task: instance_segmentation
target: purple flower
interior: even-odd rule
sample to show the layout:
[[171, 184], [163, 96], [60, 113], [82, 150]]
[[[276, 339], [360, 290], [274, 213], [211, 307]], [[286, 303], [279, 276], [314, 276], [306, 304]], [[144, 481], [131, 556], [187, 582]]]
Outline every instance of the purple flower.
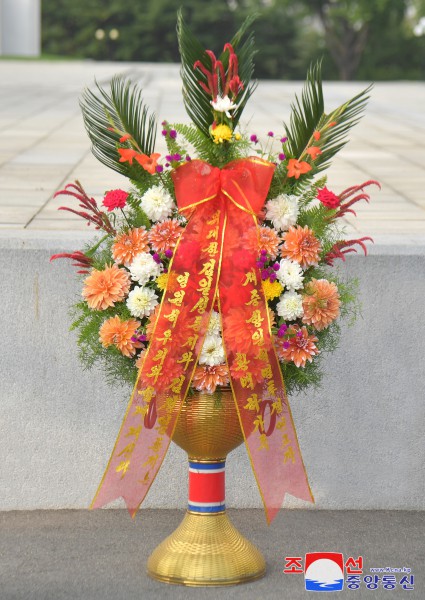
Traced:
[[173, 158], [173, 156], [171, 155], [166, 155], [166, 157], [165, 157], [168, 162], [172, 162]]
[[170, 165], [169, 161], [168, 163], [167, 161], [165, 164], [165, 167], [169, 167]]
[[157, 165], [156, 168], [156, 172], [159, 173], [163, 172], [163, 166], [161, 165]]
[[157, 264], [160, 264], [161, 262], [161, 261], [160, 257], [158, 253], [154, 253], [152, 257]]
[[274, 272], [270, 274], [270, 278], [269, 276], [271, 282], [274, 282], [277, 278], [276, 274]]
[[182, 158], [180, 154], [177, 153], [173, 155], [173, 160], [176, 161], [181, 161]]
[[280, 140], [281, 143], [283, 144], [287, 142], [288, 138], [286, 137], [282, 137]]
[[264, 248], [262, 251], [261, 249], [261, 255], [263, 256], [267, 256], [267, 252]]
[[271, 131], [269, 131], [267, 135], [270, 137], [274, 137], [274, 133]]
[[303, 333], [302, 331], [298, 331], [296, 334], [297, 337], [303, 337]]
[[143, 334], [138, 337], [138, 341], [142, 342], [146, 342], [147, 340], [147, 335]]
[[169, 132], [169, 134], [172, 139], [176, 139], [177, 135], [177, 131], [173, 129], [172, 128]]
[[267, 280], [269, 276], [269, 275], [268, 271], [263, 269], [261, 272], [261, 276], [262, 280]]
[[162, 136], [166, 137], [168, 132], [167, 131], [166, 129], [163, 129], [161, 133], [162, 135]]
[[161, 122], [161, 124], [164, 128], [167, 124], [167, 121], [165, 120]]
[[254, 134], [250, 136], [250, 141], [254, 143], [257, 143], [258, 141], [258, 137]]
[[272, 267], [275, 272], [279, 271], [280, 269], [280, 264], [276, 262], [277, 263], [274, 263]]
[[188, 161], [188, 162], [192, 160], [190, 156], [188, 155], [186, 155], [186, 161]]
[[282, 161], [286, 159], [286, 157], [285, 153], [279, 153], [278, 157], [280, 161]]
[[280, 327], [277, 334], [279, 338], [280, 337], [283, 337], [285, 334], [288, 328], [288, 327], [285, 323], [280, 326]]
[[173, 251], [171, 249], [167, 249], [165, 252], [165, 256], [168, 258], [171, 258], [173, 255]]
[[283, 348], [286, 349], [288, 349], [290, 347], [290, 343], [287, 341], [286, 340], [283, 344]]
[[137, 336], [132, 336], [131, 339], [132, 342], [137, 343], [135, 342], [139, 341]]

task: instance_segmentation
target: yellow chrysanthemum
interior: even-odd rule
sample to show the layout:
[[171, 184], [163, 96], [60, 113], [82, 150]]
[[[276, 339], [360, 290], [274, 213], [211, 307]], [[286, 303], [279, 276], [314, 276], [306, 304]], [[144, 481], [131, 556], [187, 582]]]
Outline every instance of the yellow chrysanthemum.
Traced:
[[224, 124], [221, 124], [212, 129], [211, 132], [215, 144], [222, 143], [225, 141], [229, 141], [232, 137], [232, 131], [230, 127]]
[[156, 280], [156, 284], [160, 290], [165, 290], [165, 288], [166, 288], [169, 276], [169, 273], [162, 273]]
[[272, 300], [275, 298], [280, 296], [284, 288], [283, 288], [282, 284], [278, 281], [271, 282], [268, 278], [267, 280], [263, 281], [263, 290], [267, 301], [268, 300]]

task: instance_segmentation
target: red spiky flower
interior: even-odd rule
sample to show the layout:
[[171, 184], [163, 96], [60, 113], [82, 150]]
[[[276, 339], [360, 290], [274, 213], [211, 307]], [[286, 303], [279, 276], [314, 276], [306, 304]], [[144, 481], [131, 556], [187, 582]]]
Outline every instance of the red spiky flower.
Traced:
[[54, 198], [60, 195], [69, 195], [79, 200], [79, 207], [84, 210], [79, 211], [68, 207], [62, 206], [57, 209], [59, 210], [65, 210], [77, 215], [87, 220], [87, 225], [94, 224], [96, 230], [103, 229], [107, 234], [115, 235], [116, 232], [109, 219], [106, 213], [100, 210], [95, 199], [88, 196], [80, 183], [77, 181], [73, 184], [68, 184], [64, 189], [59, 191], [54, 194]]
[[329, 221], [344, 216], [348, 213], [350, 213], [357, 216], [355, 211], [351, 208], [357, 201], [364, 200], [369, 203], [370, 195], [364, 192], [364, 188], [370, 185], [375, 185], [382, 189], [378, 181], [373, 180], [369, 180], [360, 185], [350, 187], [343, 191], [338, 197], [340, 199], [339, 210], [333, 215], [326, 217]]
[[353, 247], [357, 245], [363, 249], [365, 257], [367, 254], [367, 248], [364, 242], [369, 241], [373, 243], [373, 239], [370, 237], [362, 237], [362, 238], [350, 240], [343, 240], [336, 242], [329, 252], [325, 255], [324, 259], [327, 264], [333, 266], [335, 259], [342, 259], [345, 263], [345, 255], [349, 253], [357, 253], [358, 249]]
[[72, 266], [80, 268], [76, 273], [83, 274], [88, 274], [93, 261], [90, 257], [80, 251], [76, 251], [72, 253], [63, 253], [55, 254], [50, 257], [50, 262], [57, 259], [62, 258], [67, 258], [73, 260]]
[[225, 70], [222, 61], [218, 60], [215, 55], [211, 50], [206, 50], [206, 54], [211, 58], [211, 67], [209, 71], [199, 60], [194, 63], [193, 69], [199, 69], [206, 78], [206, 82], [199, 80], [198, 82], [204, 91], [211, 96], [215, 103], [219, 94], [223, 97], [231, 95], [234, 100], [240, 92], [244, 89], [243, 83], [240, 79], [238, 73], [238, 59], [231, 44], [226, 42], [222, 52], [228, 52], [229, 56], [227, 72]]

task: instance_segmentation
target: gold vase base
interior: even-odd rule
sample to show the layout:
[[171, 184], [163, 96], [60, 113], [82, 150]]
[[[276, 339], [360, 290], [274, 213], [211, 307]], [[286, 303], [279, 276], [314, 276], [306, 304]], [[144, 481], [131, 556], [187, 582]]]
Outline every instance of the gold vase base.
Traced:
[[191, 586], [220, 586], [240, 584], [260, 578], [265, 574], [266, 568], [264, 558], [255, 546], [242, 536], [232, 524], [225, 512], [214, 514], [201, 514], [188, 511], [179, 527], [155, 549], [148, 560], [147, 569], [149, 576], [163, 582]]

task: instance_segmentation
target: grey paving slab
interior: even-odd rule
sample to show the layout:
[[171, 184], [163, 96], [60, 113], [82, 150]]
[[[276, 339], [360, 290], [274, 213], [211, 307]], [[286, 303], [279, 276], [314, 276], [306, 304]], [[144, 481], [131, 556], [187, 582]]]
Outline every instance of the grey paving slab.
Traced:
[[0, 587], [2, 600], [172, 600], [195, 599], [294, 600], [314, 598], [314, 594], [305, 591], [303, 574], [283, 574], [286, 556], [304, 557], [306, 552], [342, 552], [345, 558], [363, 556], [363, 576], [370, 574], [370, 568], [410, 568], [415, 577], [414, 590], [406, 591], [398, 584], [396, 590], [384, 590], [381, 582], [377, 590], [368, 590], [362, 582], [361, 589], [332, 592], [331, 598], [341, 599], [353, 597], [362, 600], [377, 598], [423, 599], [425, 595], [423, 568], [424, 560], [424, 525], [422, 513], [398, 511], [282, 511], [268, 528], [261, 510], [229, 511], [232, 521], [240, 531], [259, 547], [266, 559], [267, 573], [263, 579], [239, 586], [212, 588], [191, 588], [167, 585], [150, 579], [145, 573], [146, 559], [159, 542], [172, 532], [182, 519], [183, 511], [155, 510], [142, 510], [133, 522], [124, 510], [93, 511], [41, 511], [0, 513]]
[[[10, 224], [19, 224], [23, 228], [43, 230], [67, 227], [74, 231], [85, 229], [85, 224], [74, 219], [64, 220], [56, 211], [60, 201], [52, 199], [53, 193], [68, 182], [79, 178], [90, 194], [98, 198], [108, 189], [127, 186], [127, 180], [97, 162], [91, 155], [78, 104], [78, 99], [84, 87], [92, 85], [95, 77], [101, 84], [107, 84], [115, 73], [127, 74], [144, 84], [145, 100], [161, 119], [187, 121], [181, 97], [178, 65], [138, 63], [98, 63], [90, 61], [59, 62], [1, 61], [0, 66], [2, 85], [0, 92], [0, 205], [6, 209], [0, 216], [0, 227], [5, 228]], [[372, 206], [358, 205], [358, 219], [348, 217], [348, 232], [368, 235], [425, 233], [425, 112], [425, 84], [421, 82], [384, 82], [375, 85], [365, 117], [352, 132], [351, 141], [338, 157], [329, 173], [328, 186], [338, 193], [347, 187], [374, 177], [381, 182], [382, 191], [373, 193]], [[301, 87], [301, 82], [262, 81], [246, 109], [242, 126], [265, 141], [268, 130], [284, 134], [283, 122], [288, 120], [291, 102]], [[331, 109], [361, 90], [366, 84], [355, 82], [343, 83], [325, 82], [326, 106]], [[46, 192], [43, 205], [33, 203], [33, 192]], [[162, 139], [158, 139], [158, 151], [164, 153], [165, 149]]]

